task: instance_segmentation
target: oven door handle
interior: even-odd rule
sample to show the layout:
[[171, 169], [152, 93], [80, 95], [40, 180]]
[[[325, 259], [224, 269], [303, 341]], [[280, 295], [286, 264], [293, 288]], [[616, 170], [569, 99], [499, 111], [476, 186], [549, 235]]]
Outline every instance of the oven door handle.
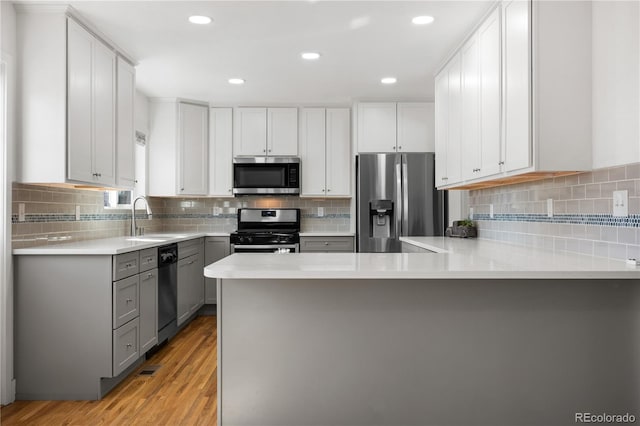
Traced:
[[266, 245], [240, 245], [234, 244], [232, 245], [234, 249], [276, 249], [280, 248], [295, 249], [298, 247], [298, 244], [284, 244], [270, 245], [272, 244]]

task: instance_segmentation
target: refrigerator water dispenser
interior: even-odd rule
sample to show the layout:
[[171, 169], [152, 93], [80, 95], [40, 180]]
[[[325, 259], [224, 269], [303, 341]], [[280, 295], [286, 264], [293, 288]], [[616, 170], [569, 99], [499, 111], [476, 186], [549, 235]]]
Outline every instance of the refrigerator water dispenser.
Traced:
[[391, 200], [372, 200], [370, 203], [370, 237], [375, 238], [391, 238], [391, 225], [393, 222], [393, 204]]

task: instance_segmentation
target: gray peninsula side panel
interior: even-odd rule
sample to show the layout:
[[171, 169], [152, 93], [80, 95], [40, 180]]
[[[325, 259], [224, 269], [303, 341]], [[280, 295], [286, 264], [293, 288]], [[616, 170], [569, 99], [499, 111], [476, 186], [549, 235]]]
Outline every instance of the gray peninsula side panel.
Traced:
[[225, 279], [219, 281], [219, 425], [246, 425], [574, 425], [576, 412], [631, 414], [640, 417], [640, 286], [638, 280], [293, 280], [259, 280]]

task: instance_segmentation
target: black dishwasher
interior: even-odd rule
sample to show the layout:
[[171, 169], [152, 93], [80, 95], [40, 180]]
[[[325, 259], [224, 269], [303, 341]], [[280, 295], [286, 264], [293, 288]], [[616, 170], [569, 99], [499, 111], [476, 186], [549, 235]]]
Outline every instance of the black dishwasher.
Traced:
[[158, 249], [158, 342], [160, 343], [174, 335], [177, 330], [177, 275], [178, 245], [174, 243], [157, 248]]

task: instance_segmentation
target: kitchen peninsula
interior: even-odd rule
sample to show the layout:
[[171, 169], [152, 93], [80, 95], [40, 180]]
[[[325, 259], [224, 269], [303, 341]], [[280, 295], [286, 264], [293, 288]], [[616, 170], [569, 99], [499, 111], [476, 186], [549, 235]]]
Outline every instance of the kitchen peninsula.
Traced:
[[480, 240], [460, 240], [437, 237], [407, 238], [403, 241], [435, 253], [342, 254], [286, 255], [237, 254], [205, 267], [205, 276], [218, 279], [219, 425], [276, 424], [280, 425], [363, 424], [493, 424], [573, 424], [575, 412], [640, 413], [640, 366], [637, 334], [640, 327], [640, 269], [620, 261], [530, 248]]

